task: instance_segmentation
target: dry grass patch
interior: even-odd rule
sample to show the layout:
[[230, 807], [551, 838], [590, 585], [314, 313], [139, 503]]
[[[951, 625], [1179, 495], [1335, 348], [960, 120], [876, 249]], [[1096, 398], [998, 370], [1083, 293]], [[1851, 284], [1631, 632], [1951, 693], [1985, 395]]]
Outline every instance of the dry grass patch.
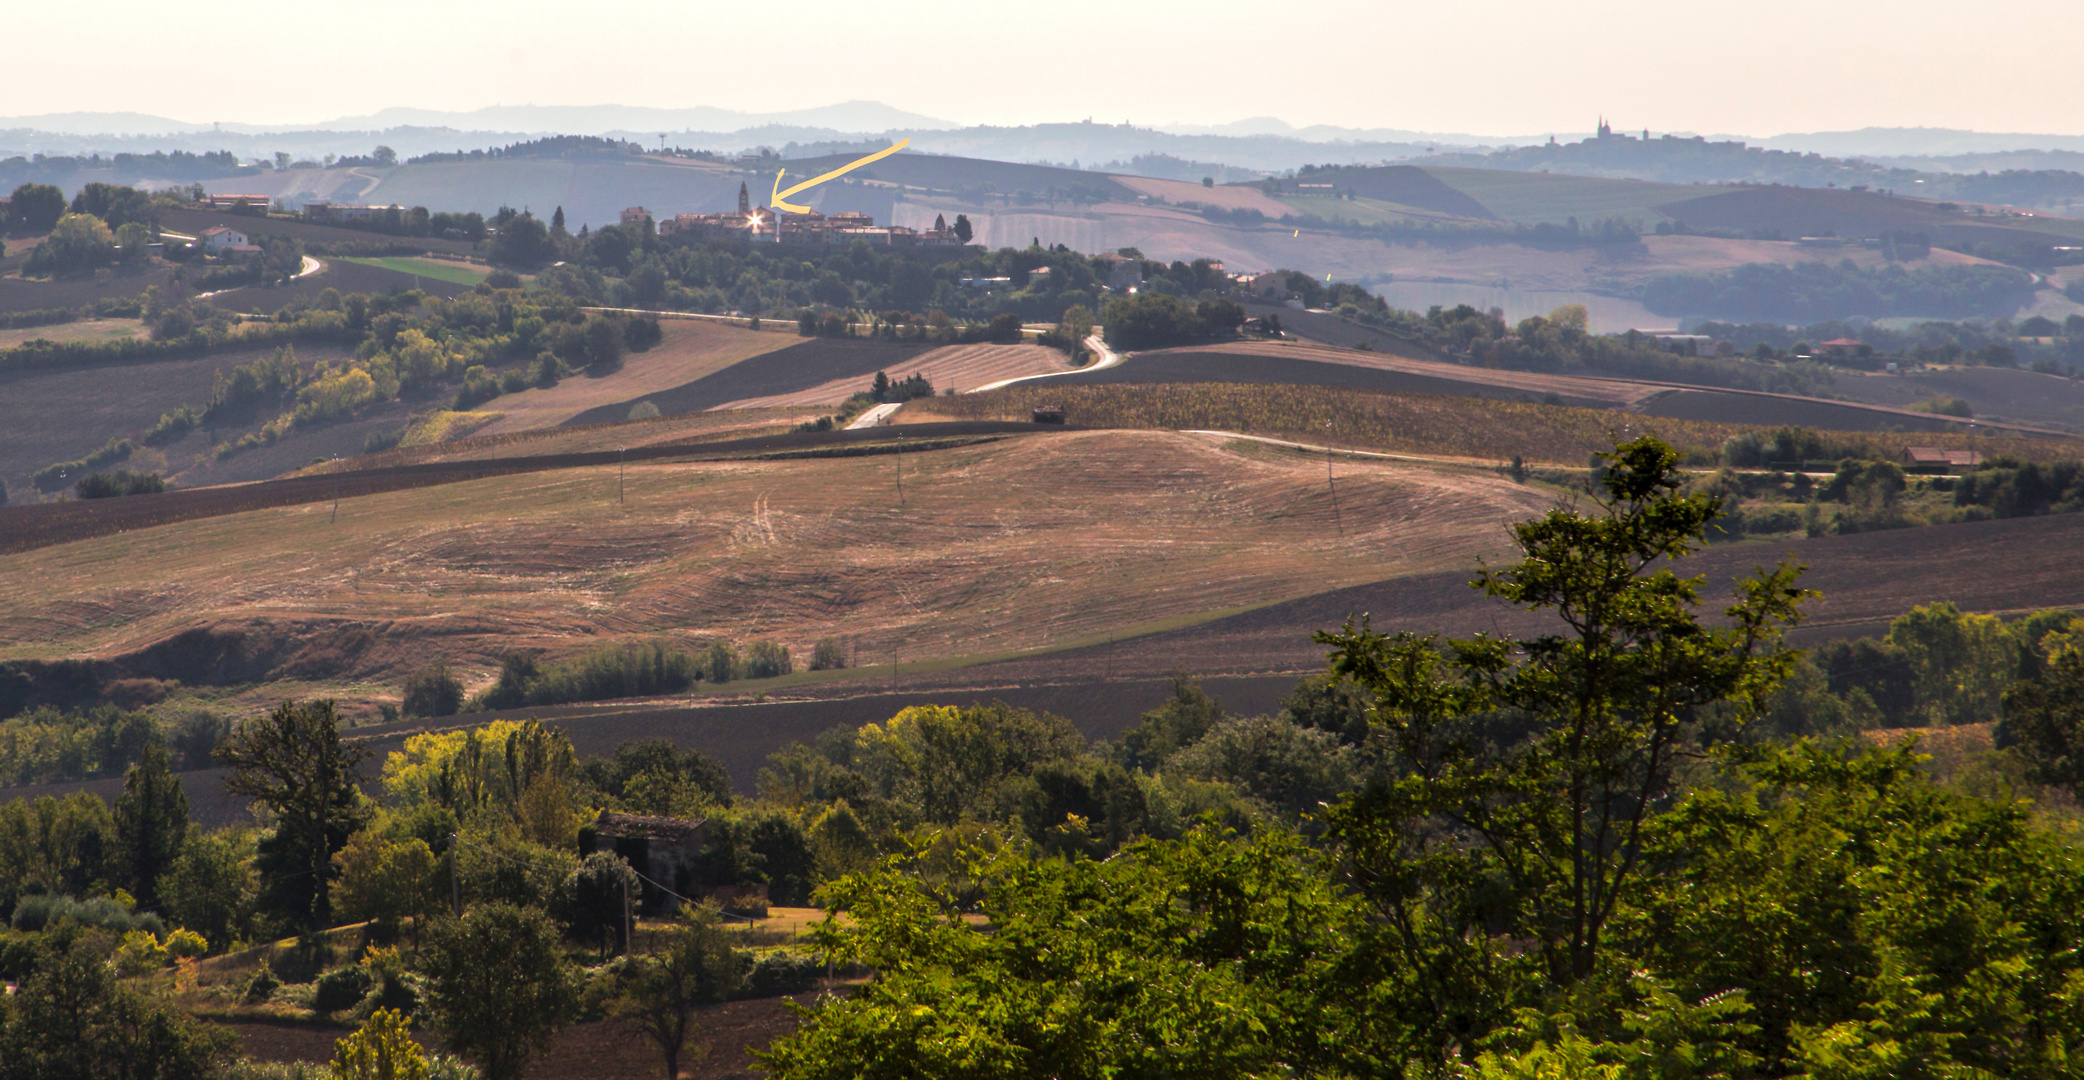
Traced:
[[511, 476], [343, 500], [336, 523], [327, 504], [270, 509], [154, 528], [0, 557], [0, 656], [20, 658], [125, 654], [199, 625], [235, 629], [255, 641], [284, 641], [281, 651], [308, 679], [387, 678], [441, 657], [486, 680], [499, 653], [518, 647], [567, 655], [616, 637], [777, 639], [805, 657], [817, 639], [836, 636], [861, 664], [985, 655], [1061, 644], [1409, 573], [1465, 567], [1474, 556], [1503, 554], [1506, 523], [1541, 511], [1549, 496], [1496, 478], [1386, 462], [1342, 466], [1334, 510], [1318, 460], [1241, 454], [1175, 433], [1117, 431], [1058, 434], [900, 456], [630, 465], [619, 503], [614, 467]]

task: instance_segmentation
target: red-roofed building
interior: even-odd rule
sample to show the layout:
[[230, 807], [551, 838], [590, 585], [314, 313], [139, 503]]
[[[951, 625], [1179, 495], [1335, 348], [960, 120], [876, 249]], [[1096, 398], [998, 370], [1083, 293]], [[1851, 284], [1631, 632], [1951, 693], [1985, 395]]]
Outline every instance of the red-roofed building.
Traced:
[[1827, 354], [1849, 356], [1870, 354], [1872, 350], [1867, 344], [1856, 339], [1846, 338], [1840, 338], [1823, 341], [1817, 348]]

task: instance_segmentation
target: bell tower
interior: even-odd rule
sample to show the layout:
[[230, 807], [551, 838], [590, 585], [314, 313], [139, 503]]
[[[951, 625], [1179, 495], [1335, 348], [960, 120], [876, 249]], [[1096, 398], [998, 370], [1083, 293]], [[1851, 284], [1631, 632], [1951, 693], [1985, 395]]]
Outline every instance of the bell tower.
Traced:
[[742, 215], [749, 214], [751, 209], [749, 199], [749, 193], [745, 184], [742, 181], [740, 191], [738, 194], [738, 212]]

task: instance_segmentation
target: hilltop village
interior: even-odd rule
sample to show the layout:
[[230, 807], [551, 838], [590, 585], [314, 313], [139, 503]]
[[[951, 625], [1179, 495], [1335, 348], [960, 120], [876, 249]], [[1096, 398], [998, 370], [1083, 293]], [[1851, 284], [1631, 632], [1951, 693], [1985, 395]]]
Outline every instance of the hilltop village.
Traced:
[[[895, 225], [875, 226], [873, 216], [857, 212], [783, 214], [765, 206], [752, 207], [748, 188], [741, 182], [736, 212], [705, 214], [679, 214], [656, 222], [657, 234], [688, 239], [815, 248], [843, 247], [857, 240], [879, 247], [960, 247], [963, 242], [939, 215], [933, 229], [922, 231]], [[621, 224], [650, 223], [653, 215], [642, 207], [634, 207], [622, 212]]]

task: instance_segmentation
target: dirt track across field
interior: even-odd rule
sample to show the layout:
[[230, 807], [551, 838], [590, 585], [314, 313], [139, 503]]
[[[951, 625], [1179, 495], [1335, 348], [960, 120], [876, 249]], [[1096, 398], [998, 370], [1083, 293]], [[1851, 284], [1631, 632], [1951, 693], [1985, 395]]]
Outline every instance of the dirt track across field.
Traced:
[[[946, 346], [919, 354], [886, 372], [894, 381], [916, 374], [929, 380], [937, 392], [963, 391], [999, 380], [1073, 370], [1059, 350], [1033, 345], [972, 344]], [[867, 382], [858, 376], [836, 379], [806, 390], [724, 403], [715, 409], [735, 409], [835, 405], [868, 388]]]

